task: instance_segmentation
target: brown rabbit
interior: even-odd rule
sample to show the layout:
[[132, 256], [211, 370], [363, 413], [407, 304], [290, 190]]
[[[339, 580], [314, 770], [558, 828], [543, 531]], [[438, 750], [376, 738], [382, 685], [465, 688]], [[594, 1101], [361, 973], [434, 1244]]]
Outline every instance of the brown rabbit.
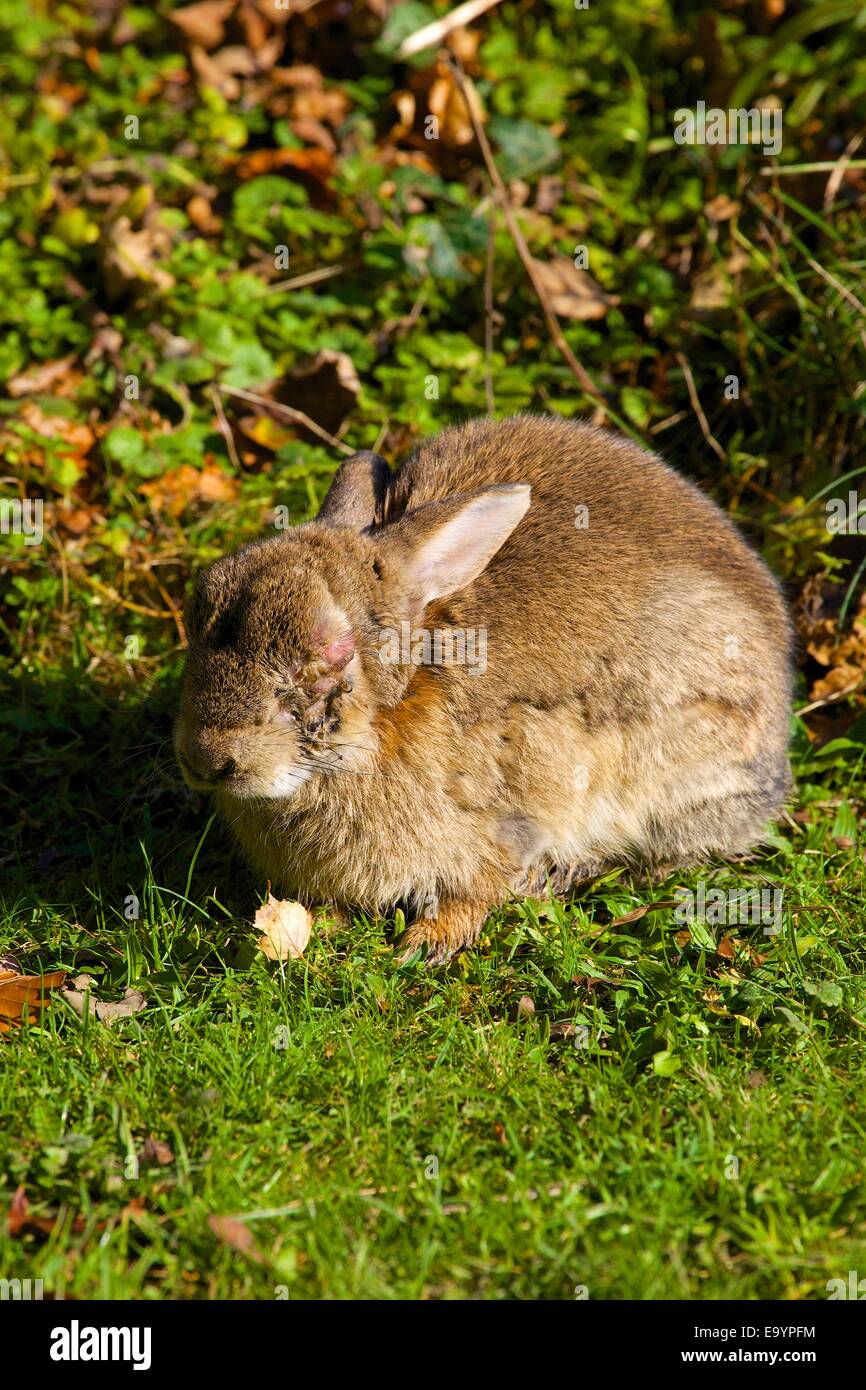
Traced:
[[475, 941], [489, 909], [512, 894], [565, 888], [617, 863], [683, 866], [749, 849], [781, 806], [790, 783], [786, 752], [790, 698], [790, 633], [776, 581], [716, 506], [657, 458], [622, 438], [555, 417], [523, 416], [450, 428], [419, 449], [393, 477], [377, 454], [356, 454], [342, 465], [316, 520], [220, 560], [200, 577], [188, 610], [190, 652], [174, 742], [188, 783], [211, 791], [254, 865], [282, 891], [312, 901], [383, 911], [407, 900], [417, 915], [406, 935], [407, 952], [422, 946], [435, 961]]

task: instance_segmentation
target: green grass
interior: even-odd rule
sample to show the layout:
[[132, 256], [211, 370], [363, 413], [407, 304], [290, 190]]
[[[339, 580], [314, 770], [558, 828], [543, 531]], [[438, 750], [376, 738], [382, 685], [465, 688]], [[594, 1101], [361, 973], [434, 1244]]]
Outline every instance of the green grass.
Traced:
[[[0, 938], [37, 958], [91, 974], [101, 998], [138, 984], [148, 997], [146, 1011], [109, 1027], [56, 1004], [41, 1027], [2, 1047], [0, 1109], [7, 1115], [0, 1155], [8, 1186], [25, 1185], [33, 1215], [52, 1218], [51, 1233], [0, 1234], [0, 1275], [40, 1278], [56, 1296], [151, 1297], [572, 1298], [580, 1285], [594, 1298], [824, 1298], [827, 1281], [862, 1266], [866, 1243], [863, 1092], [866, 1081], [866, 948], [863, 935], [864, 864], [833, 849], [826, 810], [817, 808], [793, 855], [785, 845], [761, 861], [711, 871], [711, 881], [726, 886], [785, 883], [785, 929], [774, 938], [754, 924], [735, 928], [733, 958], [716, 953], [722, 929], [677, 923], [669, 906], [616, 926], [637, 904], [669, 900], [676, 884], [642, 886], [614, 876], [572, 904], [523, 903], [489, 923], [482, 947], [442, 972], [398, 966], [387, 941], [388, 924], [356, 920], [349, 929], [320, 919], [306, 959], [281, 969], [255, 953], [251, 917], [256, 901], [216, 824], [207, 832], [188, 893], [184, 869], [196, 847], [193, 814], [181, 821], [188, 840], [167, 849], [155, 882], [136, 845], [115, 846], [138, 874], [95, 893], [85, 926], [74, 923], [82, 902], [29, 905], [10, 915]], [[215, 1215], [243, 1219], [256, 1242], [252, 1255], [231, 1249], [208, 1224]], [[124, 896], [140, 896], [141, 921], [124, 920]], [[146, 1155], [147, 1138], [169, 1144], [164, 1165]]]
[[[199, 78], [167, 4], [123, 7], [126, 38], [97, 30], [86, 5], [0, 0], [4, 68], [0, 126], [0, 379], [28, 376], [69, 357], [61, 375], [0, 398], [4, 494], [45, 500], [45, 543], [0, 536], [0, 788], [4, 818], [0, 944], [26, 967], [88, 972], [106, 1001], [140, 987], [147, 1009], [109, 1027], [56, 1002], [40, 1027], [0, 1039], [0, 1205], [25, 1188], [32, 1224], [0, 1221], [0, 1278], [36, 1277], [57, 1297], [552, 1298], [824, 1298], [828, 1280], [866, 1271], [864, 788], [866, 703], [860, 690], [793, 722], [796, 799], [768, 849], [743, 864], [707, 867], [706, 882], [784, 888], [784, 932], [768, 938], [759, 926], [682, 928], [669, 905], [617, 922], [698, 877], [652, 885], [616, 874], [570, 903], [516, 904], [488, 924], [482, 947], [439, 973], [397, 964], [389, 943], [399, 922], [319, 923], [305, 959], [280, 970], [256, 954], [252, 920], [263, 893], [204, 804], [184, 790], [169, 749], [183, 645], [177, 616], [191, 574], [240, 542], [268, 532], [280, 504], [298, 521], [315, 512], [338, 456], [284, 422], [265, 430], [235, 396], [222, 400], [240, 462], [229, 457], [213, 387], [292, 394], [292, 373], [325, 347], [351, 357], [361, 388], [330, 423], [346, 444], [400, 458], [419, 436], [486, 410], [488, 374], [500, 417], [524, 408], [587, 416], [592, 407], [556, 350], [503, 220], [494, 227], [492, 351], [485, 350], [488, 184], [478, 150], [419, 135], [432, 79], [422, 58], [403, 66], [394, 57], [400, 33], [450, 6], [403, 5], [381, 35], [362, 4], [324, 28], [310, 10], [299, 60], [320, 70], [334, 160], [321, 184], [281, 163], [258, 177], [238, 160], [309, 149], [279, 91], [260, 101], [222, 96]], [[866, 75], [861, 16], [842, 0], [757, 19], [757, 8], [611, 0], [502, 3], [483, 20], [474, 77], [531, 254], [544, 261], [589, 246], [591, 275], [616, 300], [603, 320], [562, 320], [568, 343], [632, 431], [718, 498], [816, 619], [801, 657], [797, 704], [812, 703], [815, 681], [864, 671], [862, 537], [827, 533], [823, 501], [856, 485], [863, 470], [865, 197], [856, 159], [828, 202], [831, 168], [856, 133]], [[757, 149], [673, 146], [672, 111], [705, 99], [738, 106], [772, 93], [785, 107], [785, 145], [771, 175]], [[172, 279], [110, 284], [124, 218]], [[417, 93], [418, 130], [396, 135], [395, 92]], [[328, 279], [275, 292], [274, 282], [339, 267]], [[195, 191], [215, 214], [203, 231], [188, 209]], [[227, 489], [216, 503], [196, 494], [203, 475]], [[698, 425], [684, 360], [716, 447]], [[289, 272], [273, 267], [274, 245], [289, 248]], [[122, 133], [129, 113], [142, 118], [137, 142]], [[250, 1238], [215, 1218], [244, 1220]]]

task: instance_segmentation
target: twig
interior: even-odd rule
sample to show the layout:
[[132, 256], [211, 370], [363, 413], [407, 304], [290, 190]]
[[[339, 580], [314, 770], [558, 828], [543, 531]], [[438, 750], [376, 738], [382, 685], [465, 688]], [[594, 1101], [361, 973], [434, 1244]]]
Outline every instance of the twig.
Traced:
[[236, 447], [231, 427], [224, 410], [219, 391], [215, 385], [211, 389], [211, 394], [215, 409], [219, 428], [224, 438], [231, 463], [238, 472], [242, 472], [242, 465]]
[[77, 576], [113, 602], [129, 610], [146, 616], [164, 619], [175, 619], [175, 613], [169, 609], [163, 610], [158, 610], [138, 604], [130, 600], [125, 599], [113, 589], [81, 570]]
[[[805, 252], [804, 248], [798, 248], [803, 250], [804, 259], [809, 266], [822, 279], [839, 293], [866, 318], [866, 306], [841, 282]], [[776, 225], [785, 244], [790, 244], [791, 236], [784, 222], [775, 214], [763, 205], [749, 189], [746, 194], [760, 212]]]
[[181, 644], [185, 648], [188, 644], [186, 631], [182, 613], [179, 609], [170, 595], [154, 572], [152, 567], [149, 567], [149, 572], [164, 601], [172, 614]]
[[331, 446], [346, 455], [351, 455], [354, 451], [324, 429], [303, 412], [244, 389], [232, 387], [219, 383], [218, 390], [224, 395], [243, 400], [287, 418], [293, 423], [301, 425], [316, 435]]
[[495, 409], [495, 402], [492, 375], [492, 362], [494, 327], [493, 276], [494, 260], [495, 222], [495, 207], [491, 206], [488, 218], [488, 227], [487, 250], [484, 284], [485, 334], [485, 390], [488, 416], [493, 417]]
[[273, 283], [266, 286], [264, 293], [271, 294], [304, 287], [333, 277], [343, 272], [344, 268], [341, 264], [329, 267], [324, 267], [298, 275], [290, 279]]
[[845, 173], [850, 165], [854, 153], [862, 141], [863, 133], [858, 131], [850, 140], [829, 178], [825, 190], [822, 210], [826, 213], [830, 211]]
[[676, 357], [685, 378], [691, 403], [698, 420], [706, 442], [712, 447], [722, 463], [727, 464], [727, 455], [712, 433], [700, 402], [690, 368], [683, 354], [677, 352]]
[[405, 39], [398, 50], [397, 57], [403, 59], [432, 46], [437, 44], [455, 29], [471, 22], [500, 1], [498, 0], [467, 0], [441, 19], [435, 20]]
[[796, 716], [801, 717], [816, 710], [827, 706], [845, 698], [855, 692], [863, 683], [864, 678], [861, 677], [850, 686], [827, 697], [813, 702], [793, 711]]
[[541, 306], [553, 340], [570, 369], [586, 394], [604, 403], [603, 394], [577, 359], [566, 340], [545, 288], [538, 274], [532, 257], [513, 212], [507, 190], [495, 163], [487, 137], [479, 118], [480, 101], [474, 85], [464, 72], [461, 64], [449, 56], [449, 65], [463, 96], [484, 161], [510, 234]]

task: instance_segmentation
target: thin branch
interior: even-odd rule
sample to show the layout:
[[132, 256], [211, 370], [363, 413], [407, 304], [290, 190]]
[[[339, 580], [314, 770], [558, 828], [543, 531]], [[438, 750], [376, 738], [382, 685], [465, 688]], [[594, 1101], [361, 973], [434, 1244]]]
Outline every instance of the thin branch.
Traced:
[[829, 178], [825, 190], [823, 201], [823, 212], [828, 213], [831, 209], [845, 174], [851, 163], [854, 154], [864, 138], [862, 132], [857, 132], [850, 140]]
[[800, 717], [835, 703], [855, 693], [863, 683], [864, 678], [861, 677], [845, 689], [833, 693], [827, 697], [813, 702], [793, 711], [796, 716]]
[[685, 378], [691, 403], [698, 420], [706, 442], [711, 446], [723, 464], [728, 464], [727, 456], [724, 450], [712, 434], [697, 393], [693, 377], [689, 365], [682, 353], [677, 353], [676, 357]]
[[495, 208], [491, 206], [488, 221], [487, 251], [484, 282], [485, 333], [485, 390], [488, 416], [493, 417], [495, 410], [495, 401], [492, 374], [492, 363], [494, 328], [493, 272], [494, 268], [495, 233]]
[[347, 456], [355, 452], [319, 425], [303, 412], [244, 389], [232, 387], [220, 383], [218, 389], [224, 395], [246, 401], [263, 409], [271, 411], [295, 424], [299, 424]]
[[234, 468], [240, 473], [242, 469], [241, 462], [236, 447], [232, 430], [225, 413], [219, 391], [214, 385], [211, 392], [217, 418], [218, 425], [225, 441], [230, 460]]
[[328, 267], [324, 267], [298, 275], [292, 278], [267, 285], [263, 291], [267, 294], [275, 294], [281, 292], [304, 287], [333, 277], [342, 273], [344, 268], [341, 264]]
[[398, 50], [397, 57], [403, 59], [438, 44], [455, 29], [467, 25], [501, 0], [468, 0], [440, 19], [435, 20], [405, 39]]
[[604, 403], [603, 394], [577, 359], [565, 338], [547, 292], [537, 272], [534, 261], [515, 217], [505, 185], [495, 163], [487, 137], [479, 118], [480, 102], [476, 88], [464, 72], [461, 64], [449, 56], [449, 66], [462, 93], [485, 164], [510, 234], [541, 306], [553, 340], [564, 359], [585, 393]]

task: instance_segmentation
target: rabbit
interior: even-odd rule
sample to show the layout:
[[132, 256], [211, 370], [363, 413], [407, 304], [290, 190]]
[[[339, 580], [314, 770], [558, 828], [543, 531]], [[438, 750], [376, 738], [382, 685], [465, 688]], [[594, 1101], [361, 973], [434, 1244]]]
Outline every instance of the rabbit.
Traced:
[[666, 872], [746, 852], [758, 843], [790, 791], [787, 747], [791, 693], [791, 630], [777, 582], [714, 503], [657, 457], [625, 438], [562, 417], [524, 415], [449, 427], [417, 450], [394, 475], [376, 453], [357, 453], [341, 464], [316, 519], [220, 559], [199, 577], [187, 610], [189, 649], [174, 740], [186, 782], [211, 793], [255, 869], [294, 897], [377, 913], [410, 905], [402, 952], [437, 963], [477, 941], [487, 914], [512, 896], [566, 890], [619, 864]]

